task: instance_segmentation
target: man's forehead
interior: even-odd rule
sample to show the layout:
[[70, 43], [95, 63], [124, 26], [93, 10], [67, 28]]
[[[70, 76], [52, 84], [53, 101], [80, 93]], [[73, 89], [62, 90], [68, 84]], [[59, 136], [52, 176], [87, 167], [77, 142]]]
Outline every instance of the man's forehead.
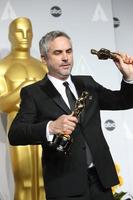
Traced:
[[54, 40], [49, 42], [48, 47], [49, 45], [49, 49], [56, 50], [65, 50], [72, 49], [72, 45], [69, 39], [68, 39], [64, 37], [64, 38], [59, 37]]

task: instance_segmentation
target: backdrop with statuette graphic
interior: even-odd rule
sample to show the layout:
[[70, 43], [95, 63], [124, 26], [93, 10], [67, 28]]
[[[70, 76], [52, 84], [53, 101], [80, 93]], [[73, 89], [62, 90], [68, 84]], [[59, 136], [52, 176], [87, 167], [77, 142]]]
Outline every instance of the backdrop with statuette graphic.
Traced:
[[[98, 59], [96, 56], [91, 54], [90, 51], [93, 48], [97, 50], [101, 48], [106, 48], [112, 51], [118, 51], [126, 52], [133, 55], [133, 46], [132, 48], [133, 40], [133, 11], [132, 13], [133, 4], [133, 0], [83, 0], [85, 1], [77, 0], [56, 0], [52, 1], [46, 0], [25, 0], [21, 1], [13, 0], [0, 0], [0, 59], [3, 59], [10, 51], [11, 46], [8, 38], [9, 24], [12, 20], [18, 17], [27, 17], [31, 20], [33, 28], [33, 40], [32, 42], [31, 55], [40, 60], [38, 43], [41, 37], [47, 32], [53, 30], [61, 30], [66, 32], [72, 37], [75, 61], [74, 64], [73, 74], [88, 74], [93, 76], [96, 81], [109, 88], [114, 89], [119, 89], [121, 80], [121, 76], [111, 59], [103, 61]], [[121, 185], [117, 188], [115, 188], [115, 192], [118, 193], [124, 192], [133, 195], [133, 161], [132, 157], [133, 147], [133, 128], [132, 124], [133, 114], [133, 110], [129, 110], [127, 111], [123, 111], [111, 112], [107, 111], [101, 112], [102, 122], [102, 127], [106, 138], [110, 147], [111, 152], [115, 162], [119, 164], [120, 168], [120, 175], [123, 181]], [[0, 196], [0, 200], [14, 200], [14, 180], [11, 165], [7, 135], [5, 130], [6, 124], [6, 114], [1, 112], [0, 119]]]

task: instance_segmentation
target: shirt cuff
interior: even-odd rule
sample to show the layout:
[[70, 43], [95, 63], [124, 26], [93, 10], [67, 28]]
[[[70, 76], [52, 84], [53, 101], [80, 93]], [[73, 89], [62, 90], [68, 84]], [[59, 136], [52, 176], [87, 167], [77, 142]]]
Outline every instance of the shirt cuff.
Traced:
[[49, 132], [49, 124], [53, 121], [49, 121], [47, 124], [46, 129], [46, 135], [47, 141], [51, 142], [53, 140], [54, 134]]

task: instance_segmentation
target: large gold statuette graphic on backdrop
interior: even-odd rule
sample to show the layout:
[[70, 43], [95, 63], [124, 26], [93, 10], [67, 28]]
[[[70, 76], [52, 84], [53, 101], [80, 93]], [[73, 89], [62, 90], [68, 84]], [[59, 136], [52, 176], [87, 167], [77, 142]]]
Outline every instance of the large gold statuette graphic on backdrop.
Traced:
[[[0, 61], [0, 112], [7, 112], [7, 130], [8, 130], [18, 110], [20, 101], [20, 92], [21, 88], [25, 86], [35, 82], [43, 78], [47, 71], [47, 67], [41, 63], [38, 59], [35, 58], [30, 55], [30, 51], [32, 40], [33, 35], [31, 21], [27, 18], [21, 17], [12, 21], [9, 27], [9, 39], [11, 43], [11, 50], [9, 54], [4, 58]], [[41, 151], [39, 146], [32, 146], [28, 145], [26, 146], [11, 147], [10, 149], [13, 168], [14, 173], [16, 190], [15, 191], [15, 200], [40, 200], [45, 199], [45, 196], [41, 171]]]
[[[69, 135], [65, 135], [65, 134], [63, 135], [59, 133], [58, 135], [54, 135], [54, 137], [52, 141], [53, 142], [49, 142], [49, 146], [58, 152], [65, 154], [69, 154], [69, 151], [73, 142], [73, 137]], [[86, 101], [89, 95], [90, 94], [86, 91], [83, 91], [81, 95], [78, 99], [75, 104], [75, 107], [73, 112], [73, 116], [77, 117], [77, 119], [79, 119], [81, 112], [85, 109]]]

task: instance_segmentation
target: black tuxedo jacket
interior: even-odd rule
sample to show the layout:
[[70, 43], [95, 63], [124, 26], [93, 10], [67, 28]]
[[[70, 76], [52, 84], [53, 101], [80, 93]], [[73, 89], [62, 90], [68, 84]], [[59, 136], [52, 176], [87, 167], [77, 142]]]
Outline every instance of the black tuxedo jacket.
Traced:
[[122, 82], [120, 91], [112, 91], [103, 87], [97, 83], [89, 76], [71, 76], [77, 90], [79, 97], [83, 91], [89, 91], [89, 96], [87, 101], [85, 110], [82, 112], [79, 123], [72, 135], [73, 135], [74, 141], [71, 148], [69, 156], [60, 155], [56, 152], [50, 149], [46, 137], [46, 126], [49, 121], [56, 119], [63, 114], [70, 114], [71, 112], [56, 89], [46, 76], [44, 79], [26, 87], [21, 90], [21, 104], [17, 115], [13, 122], [9, 131], [9, 140], [12, 146], [13, 145], [41, 144], [43, 149], [42, 158], [43, 175], [44, 179], [46, 194], [47, 197], [58, 197], [80, 195], [85, 192], [88, 184], [87, 179], [87, 172], [86, 153], [85, 149], [84, 138], [89, 146], [93, 157], [93, 161], [97, 171], [100, 180], [104, 188], [110, 188], [118, 183], [118, 179], [112, 159], [109, 149], [109, 147], [103, 135], [101, 127], [100, 110], [115, 110], [128, 109], [133, 107], [133, 85]]

